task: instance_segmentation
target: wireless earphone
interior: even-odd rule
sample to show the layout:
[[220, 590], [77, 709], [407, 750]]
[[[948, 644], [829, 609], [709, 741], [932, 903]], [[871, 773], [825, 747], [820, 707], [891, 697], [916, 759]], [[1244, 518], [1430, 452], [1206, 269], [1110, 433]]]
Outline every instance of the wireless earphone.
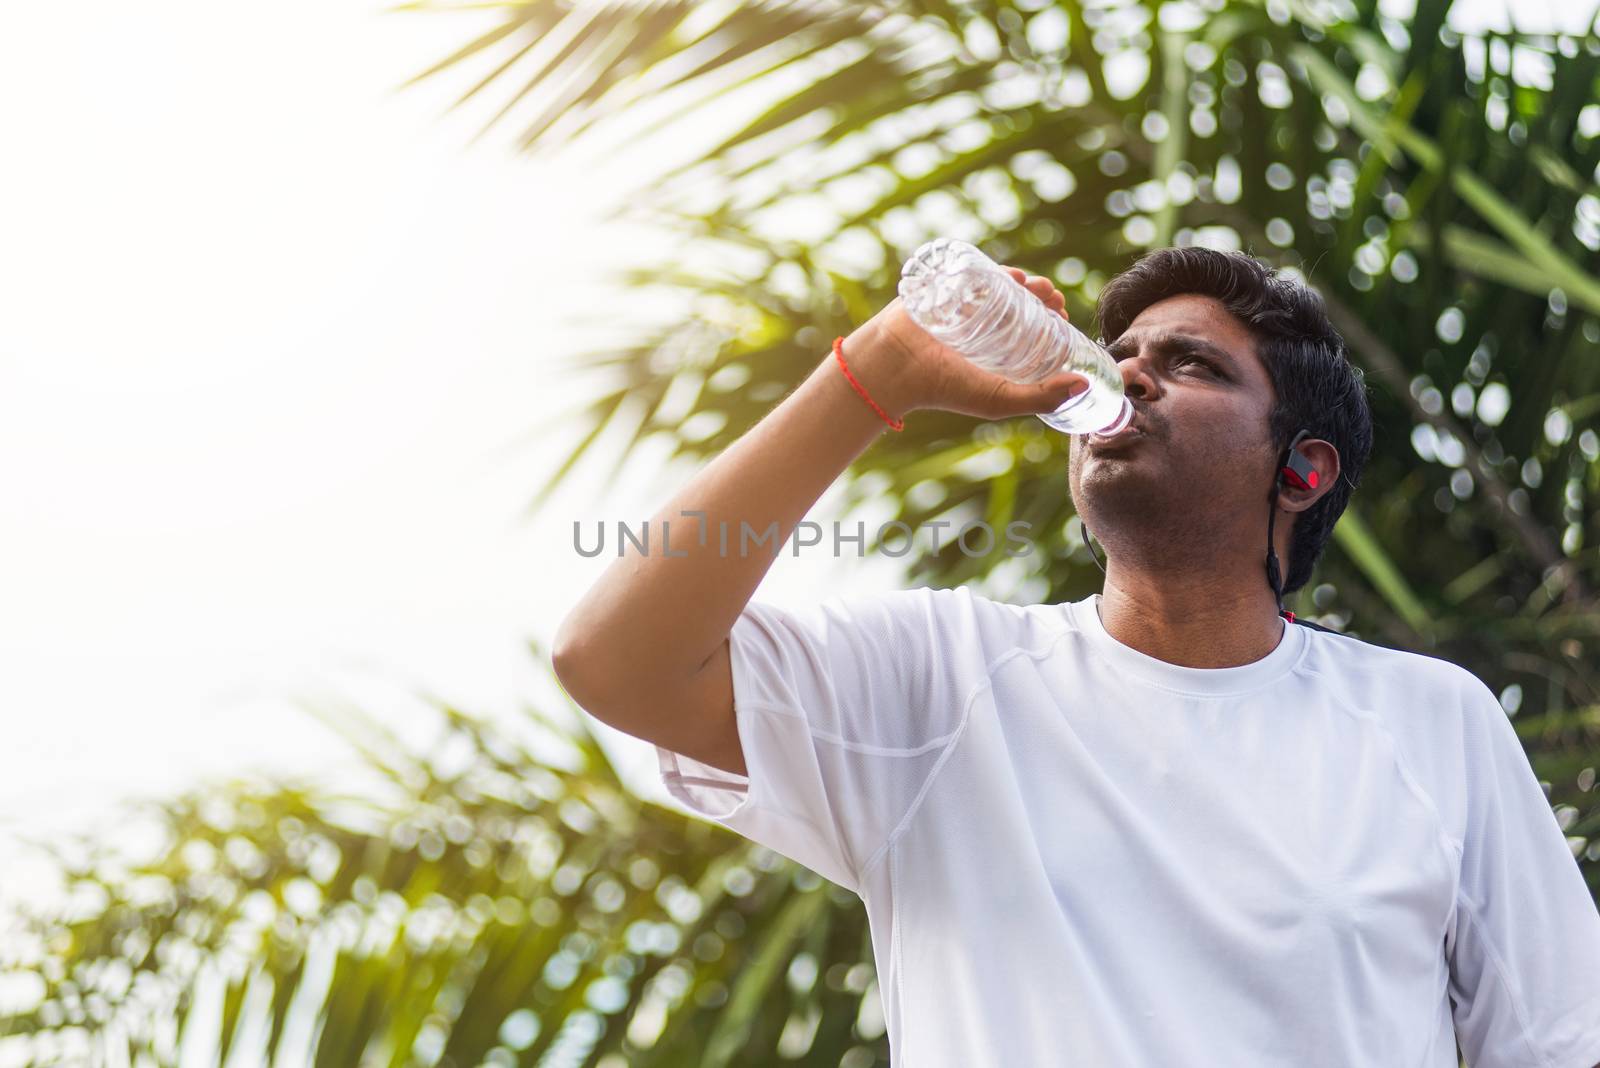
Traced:
[[1298, 451], [1297, 445], [1311, 433], [1308, 429], [1301, 429], [1292, 440], [1279, 466], [1279, 473], [1273, 488], [1272, 506], [1269, 512], [1268, 543], [1266, 569], [1269, 582], [1277, 600], [1279, 614], [1291, 623], [1295, 621], [1294, 613], [1284, 609], [1282, 603], [1283, 579], [1273, 540], [1273, 533], [1280, 485], [1303, 489], [1316, 489], [1319, 481], [1319, 473], [1303, 453]]
[[[1271, 508], [1269, 516], [1266, 568], [1268, 580], [1277, 600], [1279, 614], [1291, 623], [1298, 621], [1293, 613], [1283, 608], [1282, 600], [1284, 580], [1273, 540], [1273, 535], [1280, 485], [1300, 489], [1317, 489], [1321, 477], [1314, 465], [1297, 447], [1301, 441], [1310, 436], [1310, 430], [1301, 429], [1292, 440], [1279, 464], [1279, 471], [1273, 487]], [[1104, 573], [1105, 569], [1094, 551], [1086, 525], [1079, 524], [1082, 538], [1097, 567]], [[1301, 624], [1320, 630], [1327, 629], [1300, 619]]]
[[1306, 457], [1295, 448], [1299, 442], [1309, 435], [1309, 431], [1302, 429], [1291, 442], [1284, 461], [1280, 466], [1280, 480], [1300, 489], [1316, 489], [1319, 481], [1319, 473]]

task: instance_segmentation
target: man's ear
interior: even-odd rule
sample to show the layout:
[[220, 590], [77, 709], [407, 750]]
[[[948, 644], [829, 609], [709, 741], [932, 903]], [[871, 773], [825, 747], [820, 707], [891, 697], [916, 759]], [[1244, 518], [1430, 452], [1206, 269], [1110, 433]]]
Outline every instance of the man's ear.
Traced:
[[1318, 475], [1315, 488], [1299, 488], [1281, 480], [1277, 487], [1278, 507], [1286, 512], [1295, 513], [1307, 510], [1332, 489], [1341, 471], [1340, 460], [1336, 447], [1326, 440], [1306, 438], [1295, 447], [1315, 469]]

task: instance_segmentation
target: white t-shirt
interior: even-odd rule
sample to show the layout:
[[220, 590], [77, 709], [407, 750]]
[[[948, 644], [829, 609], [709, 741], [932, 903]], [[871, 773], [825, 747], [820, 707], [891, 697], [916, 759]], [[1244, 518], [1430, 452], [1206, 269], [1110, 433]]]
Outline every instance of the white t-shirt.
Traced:
[[954, 588], [829, 599], [799, 610], [752, 602], [731, 630], [732, 688], [748, 776], [737, 776], [657, 746], [663, 784], [688, 807], [860, 894], [867, 909], [890, 1046], [897, 1068], [1060, 1065], [1385, 1066], [1455, 1068], [1457, 1039], [1472, 1068], [1588, 1068], [1600, 1061], [1600, 913], [1507, 717], [1485, 685], [1458, 665], [1292, 624], [1268, 656], [1241, 667], [1196, 670], [1154, 659], [1116, 641], [1101, 626], [1095, 596], [1072, 604], [1013, 606]]

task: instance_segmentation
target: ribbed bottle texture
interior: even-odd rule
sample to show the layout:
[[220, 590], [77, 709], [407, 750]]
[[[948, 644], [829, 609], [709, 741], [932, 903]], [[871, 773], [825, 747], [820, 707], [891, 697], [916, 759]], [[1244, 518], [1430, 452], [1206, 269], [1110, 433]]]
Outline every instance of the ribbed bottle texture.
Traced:
[[898, 291], [911, 318], [937, 340], [965, 356], [976, 366], [1019, 383], [1039, 382], [1063, 370], [1083, 375], [1091, 385], [1052, 412], [1038, 415], [1051, 428], [1067, 433], [1115, 434], [1126, 427], [1134, 411], [1124, 394], [1121, 375], [1110, 355], [1006, 273], [1003, 268], [970, 243], [950, 238], [937, 238], [919, 247], [903, 265]]

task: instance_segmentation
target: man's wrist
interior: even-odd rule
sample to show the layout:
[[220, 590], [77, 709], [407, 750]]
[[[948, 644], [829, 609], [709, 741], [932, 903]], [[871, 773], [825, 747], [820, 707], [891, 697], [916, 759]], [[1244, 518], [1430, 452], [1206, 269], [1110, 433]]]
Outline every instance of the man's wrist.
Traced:
[[[840, 348], [850, 373], [876, 404], [897, 421], [919, 406], [911, 386], [911, 364], [904, 350], [892, 339], [882, 334], [874, 324], [868, 322], [846, 336]], [[837, 362], [836, 357], [830, 353], [828, 360]]]

